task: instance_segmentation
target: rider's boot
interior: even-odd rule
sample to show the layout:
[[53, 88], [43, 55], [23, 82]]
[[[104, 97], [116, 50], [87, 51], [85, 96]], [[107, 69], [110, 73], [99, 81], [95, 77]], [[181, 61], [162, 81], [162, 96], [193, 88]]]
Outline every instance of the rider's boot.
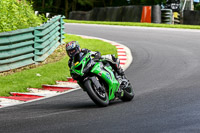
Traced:
[[120, 76], [124, 76], [125, 74], [122, 68], [120, 66], [117, 70], [117, 72]]
[[124, 76], [125, 73], [124, 72], [120, 65], [120, 61], [117, 57], [116, 59], [112, 54], [112, 58], [113, 60], [116, 64], [115, 65], [115, 69], [118, 75], [123, 76]]

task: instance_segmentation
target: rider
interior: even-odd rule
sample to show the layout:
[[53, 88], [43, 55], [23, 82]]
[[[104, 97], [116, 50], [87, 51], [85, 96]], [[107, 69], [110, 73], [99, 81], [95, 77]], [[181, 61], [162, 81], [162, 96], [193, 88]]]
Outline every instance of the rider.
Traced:
[[[100, 52], [92, 52], [92, 55], [97, 59], [103, 59], [103, 61], [109, 62], [109, 63], [112, 67], [118, 74], [122, 76], [124, 75], [124, 71], [123, 70], [120, 66], [120, 61], [119, 59], [114, 57], [113, 55], [109, 55], [101, 56]], [[71, 68], [73, 60], [73, 57], [77, 54], [83, 53], [81, 54], [84, 55], [91, 51], [87, 49], [81, 49], [77, 41], [72, 41], [68, 43], [67, 43], [66, 47], [66, 51], [68, 55], [70, 58], [68, 64], [70, 68]]]

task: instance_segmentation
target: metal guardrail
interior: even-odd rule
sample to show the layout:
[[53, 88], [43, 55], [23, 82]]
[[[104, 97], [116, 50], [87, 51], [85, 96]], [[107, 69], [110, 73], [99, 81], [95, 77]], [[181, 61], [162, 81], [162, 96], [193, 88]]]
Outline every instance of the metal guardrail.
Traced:
[[165, 24], [172, 24], [173, 12], [171, 9], [161, 9], [161, 22]]
[[22, 29], [14, 31], [2, 33], [0, 33], [0, 72], [9, 70], [36, 63], [44, 61], [59, 45], [63, 43], [64, 35], [63, 37], [64, 31], [64, 24], [63, 17], [59, 16], [56, 16], [51, 19], [47, 23], [37, 27], [33, 27], [26, 29]]

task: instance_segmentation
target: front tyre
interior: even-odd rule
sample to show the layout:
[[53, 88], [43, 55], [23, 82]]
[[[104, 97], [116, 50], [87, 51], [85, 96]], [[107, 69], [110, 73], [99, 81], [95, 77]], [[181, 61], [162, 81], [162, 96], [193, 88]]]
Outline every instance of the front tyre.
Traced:
[[132, 85], [129, 83], [128, 88], [127, 86], [124, 90], [124, 94], [122, 98], [120, 99], [123, 101], [131, 101], [134, 97], [135, 94], [134, 93]]
[[95, 85], [91, 80], [86, 80], [84, 84], [86, 91], [91, 99], [92, 99], [95, 104], [102, 107], [106, 107], [109, 103], [109, 99], [107, 94], [106, 91], [104, 92], [99, 91]]

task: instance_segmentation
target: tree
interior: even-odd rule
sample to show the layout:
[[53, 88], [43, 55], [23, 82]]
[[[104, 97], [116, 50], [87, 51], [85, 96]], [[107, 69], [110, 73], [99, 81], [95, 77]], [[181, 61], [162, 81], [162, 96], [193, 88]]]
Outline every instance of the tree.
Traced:
[[42, 0], [42, 9], [45, 9], [45, 0]]
[[[110, 5], [108, 6], [124, 6], [129, 4], [127, 0], [112, 0], [111, 2], [110, 0]], [[108, 2], [109, 2], [109, 1], [108, 0]]]
[[66, 18], [68, 18], [68, 14], [69, 4], [68, 0], [65, 0], [65, 14]]
[[88, 5], [93, 7], [94, 1], [95, 0], [73, 0], [72, 3], [72, 11], [75, 11], [78, 3], [79, 4], [82, 6], [84, 6]]
[[61, 4], [61, 0], [54, 0], [55, 10], [56, 14], [60, 8]]
[[141, 1], [142, 0], [131, 0], [131, 2], [130, 0], [131, 4], [135, 5], [139, 5]]
[[159, 4], [164, 3], [167, 1], [165, 0], [150, 0], [152, 1], [148, 0], [141, 0], [141, 3], [139, 4], [148, 5], [155, 5]]

